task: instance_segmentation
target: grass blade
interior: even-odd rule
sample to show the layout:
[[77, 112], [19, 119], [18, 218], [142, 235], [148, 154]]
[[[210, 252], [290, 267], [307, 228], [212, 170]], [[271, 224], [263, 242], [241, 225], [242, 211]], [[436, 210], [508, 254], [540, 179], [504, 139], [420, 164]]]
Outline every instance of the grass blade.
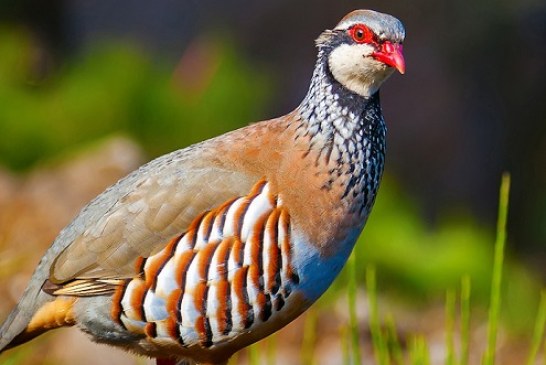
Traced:
[[312, 365], [315, 363], [314, 358], [314, 353], [316, 341], [316, 331], [317, 317], [317, 312], [314, 308], [308, 309], [305, 319], [304, 326], [303, 341], [301, 355], [301, 363], [305, 365]]
[[278, 333], [274, 333], [268, 338], [267, 342], [268, 346], [267, 347], [267, 363], [268, 365], [272, 365], [276, 364], [277, 344], [277, 339]]
[[388, 365], [390, 361], [388, 350], [386, 346], [386, 342], [381, 329], [379, 318], [377, 300], [376, 275], [375, 268], [371, 266], [367, 268], [366, 281], [367, 292], [369, 304], [369, 312], [370, 332], [371, 332], [375, 358], [378, 365]]
[[460, 317], [461, 325], [460, 336], [461, 350], [459, 362], [460, 365], [468, 365], [469, 359], [470, 328], [470, 306], [471, 284], [471, 278], [467, 275], [462, 278], [461, 285], [461, 296], [460, 303], [461, 307], [460, 312]]
[[252, 345], [248, 348], [249, 364], [252, 365], [259, 365], [260, 363], [258, 347], [259, 346], [259, 342]]
[[345, 326], [341, 326], [340, 329], [341, 344], [342, 350], [342, 364], [350, 364], [350, 358], [349, 331], [347, 327]]
[[356, 258], [354, 250], [350, 256], [348, 262], [348, 273], [349, 271], [348, 288], [349, 316], [350, 322], [351, 343], [353, 364], [357, 364], [360, 365], [362, 362], [361, 357], [359, 335], [359, 331], [357, 313], [357, 305], [356, 300], [357, 290], [356, 267]]
[[446, 292], [445, 309], [445, 317], [446, 345], [446, 354], [445, 365], [455, 365], [454, 335], [455, 329], [455, 316], [456, 296], [454, 290], [449, 290]]
[[483, 365], [494, 365], [495, 361], [495, 353], [499, 319], [502, 277], [502, 273], [504, 257], [504, 251], [506, 239], [506, 226], [509, 200], [510, 182], [510, 175], [507, 173], [503, 173], [499, 197], [499, 206], [497, 226], [496, 239], [494, 253], [493, 272], [489, 312], [488, 317], [488, 326], [487, 345], [483, 360]]
[[[541, 298], [537, 315], [535, 325], [530, 353], [526, 363], [527, 365], [531, 365], [535, 364], [536, 359], [542, 340], [543, 340], [546, 323], [546, 290], [543, 290], [541, 294]], [[546, 353], [544, 356], [546, 357]]]
[[403, 365], [404, 359], [402, 348], [398, 336], [396, 324], [393, 316], [389, 315], [386, 320], [387, 328], [387, 347], [396, 365]]
[[411, 342], [410, 353], [410, 365], [430, 365], [430, 358], [427, 344], [425, 338], [419, 335], [414, 337]]

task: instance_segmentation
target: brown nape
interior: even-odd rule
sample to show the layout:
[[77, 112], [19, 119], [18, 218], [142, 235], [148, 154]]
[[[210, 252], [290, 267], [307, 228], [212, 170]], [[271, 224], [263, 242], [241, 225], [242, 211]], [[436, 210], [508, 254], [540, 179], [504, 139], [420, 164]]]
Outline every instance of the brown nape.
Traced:
[[45, 303], [34, 315], [24, 331], [15, 337], [3, 350], [9, 349], [29, 341], [43, 333], [52, 329], [67, 326], [71, 326], [75, 324], [75, 320], [73, 310], [73, 305], [77, 298], [58, 297], [53, 301]]

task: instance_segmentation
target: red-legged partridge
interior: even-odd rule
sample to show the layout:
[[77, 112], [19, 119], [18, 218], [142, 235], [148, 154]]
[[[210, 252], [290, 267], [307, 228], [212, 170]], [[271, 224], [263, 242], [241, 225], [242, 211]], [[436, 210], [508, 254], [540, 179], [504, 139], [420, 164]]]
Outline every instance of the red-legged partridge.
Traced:
[[400, 21], [389, 15], [367, 10], [358, 10], [347, 15], [334, 29], [323, 32], [317, 40], [318, 56], [309, 91], [300, 106], [285, 116], [252, 125], [168, 154], [150, 162], [106, 190], [83, 209], [70, 225], [63, 229], [41, 260], [20, 301], [0, 329], [0, 351], [25, 342], [53, 327], [76, 325], [94, 340], [174, 363], [223, 364], [238, 350], [280, 329], [306, 310], [329, 286], [344, 264], [370, 213], [383, 172], [386, 129], [379, 102], [379, 87], [395, 69], [404, 73], [402, 50], [404, 29]]

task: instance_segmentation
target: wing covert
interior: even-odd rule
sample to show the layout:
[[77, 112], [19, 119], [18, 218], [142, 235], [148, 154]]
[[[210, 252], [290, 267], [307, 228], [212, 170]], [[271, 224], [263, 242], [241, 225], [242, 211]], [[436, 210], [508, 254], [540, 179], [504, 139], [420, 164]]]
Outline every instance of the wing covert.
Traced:
[[63, 283], [73, 279], [100, 278], [128, 278], [134, 275], [133, 264], [138, 256], [147, 257], [162, 249], [168, 240], [186, 230], [197, 215], [228, 200], [246, 194], [257, 180], [243, 173], [217, 167], [212, 163], [205, 167], [206, 161], [197, 166], [187, 157], [178, 162], [169, 154], [157, 160], [153, 161], [106, 191], [87, 206], [67, 229], [61, 233], [54, 245], [65, 246], [55, 259], [50, 272], [50, 280], [55, 283]]

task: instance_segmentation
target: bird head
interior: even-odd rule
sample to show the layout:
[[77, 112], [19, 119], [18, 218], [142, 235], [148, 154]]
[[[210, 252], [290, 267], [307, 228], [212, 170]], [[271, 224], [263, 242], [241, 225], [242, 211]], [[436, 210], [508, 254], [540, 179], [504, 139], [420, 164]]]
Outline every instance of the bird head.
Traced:
[[353, 92], [365, 97], [373, 95], [387, 78], [396, 70], [403, 74], [405, 70], [405, 64], [402, 52], [402, 45], [405, 35], [404, 27], [399, 20], [389, 15], [369, 10], [356, 10], [345, 16], [333, 30], [326, 30], [319, 37], [316, 42], [319, 49], [327, 59], [327, 66], [335, 79], [346, 88]]

